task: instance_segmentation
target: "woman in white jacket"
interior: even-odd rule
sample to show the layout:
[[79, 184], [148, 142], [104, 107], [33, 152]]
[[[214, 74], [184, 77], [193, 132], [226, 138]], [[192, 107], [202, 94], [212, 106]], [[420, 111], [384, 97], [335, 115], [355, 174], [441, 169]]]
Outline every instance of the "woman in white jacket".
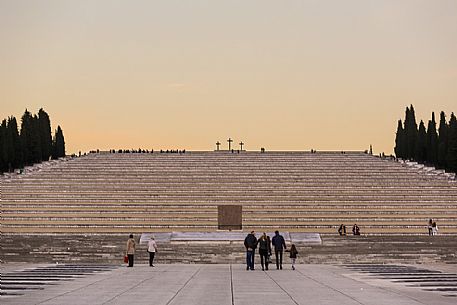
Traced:
[[154, 236], [151, 236], [150, 240], [148, 242], [148, 247], [149, 259], [149, 263], [150, 267], [154, 267], [153, 262], [155, 255], [155, 254], [157, 251], [157, 245], [154, 239]]

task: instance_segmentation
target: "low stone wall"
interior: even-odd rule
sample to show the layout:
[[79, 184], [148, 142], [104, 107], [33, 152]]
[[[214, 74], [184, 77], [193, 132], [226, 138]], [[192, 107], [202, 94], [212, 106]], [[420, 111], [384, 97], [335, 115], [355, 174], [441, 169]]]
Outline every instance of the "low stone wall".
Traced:
[[[358, 263], [457, 263], [457, 236], [441, 236], [410, 235], [406, 236], [322, 236], [322, 244], [295, 243], [299, 252], [298, 263], [314, 263], [333, 264]], [[46, 235], [26, 235], [2, 234], [1, 239], [1, 263], [16, 262], [45, 263], [55, 262], [64, 263], [78, 262], [87, 263], [122, 264], [127, 236], [111, 234], [75, 235], [62, 234]], [[245, 260], [243, 241], [175, 241], [164, 242], [158, 241], [159, 250], [156, 256], [156, 263], [238, 263], [243, 264]], [[145, 244], [140, 244], [137, 249], [136, 262], [147, 263], [148, 257]], [[285, 263], [289, 261], [287, 252], [285, 254]], [[135, 238], [139, 242], [139, 235]]]

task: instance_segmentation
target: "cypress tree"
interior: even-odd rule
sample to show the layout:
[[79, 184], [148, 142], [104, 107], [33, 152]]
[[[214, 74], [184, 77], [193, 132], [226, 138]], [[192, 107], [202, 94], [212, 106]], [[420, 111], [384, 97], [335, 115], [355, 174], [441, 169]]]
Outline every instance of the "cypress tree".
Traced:
[[2, 124], [2, 127], [4, 124], [4, 131], [5, 129], [4, 136], [4, 159], [6, 163], [6, 171], [10, 171], [15, 168], [14, 167], [16, 164], [15, 158], [16, 159], [14, 146], [13, 133], [13, 127], [11, 123], [11, 118], [8, 118], [8, 121], [4, 120]]
[[42, 161], [42, 160], [41, 137], [39, 120], [37, 115], [34, 115], [32, 119], [32, 130], [31, 128], [32, 136], [32, 152], [31, 150], [33, 163], [38, 163]]
[[8, 122], [8, 130], [12, 139], [13, 146], [14, 152], [14, 158], [12, 162], [13, 168], [19, 168], [23, 166], [23, 154], [18, 127], [17, 121], [15, 117], [11, 116]]
[[434, 112], [432, 112], [432, 119], [428, 121], [427, 135], [426, 148], [427, 154], [426, 158], [428, 163], [435, 165], [437, 164], [438, 141], [438, 135], [436, 129], [436, 124]]
[[49, 160], [50, 155], [51, 157], [52, 145], [51, 125], [50, 122], [49, 115], [41, 108], [38, 113], [38, 121], [40, 138], [41, 144], [40, 142], [41, 150], [41, 159], [44, 160]]
[[457, 120], [456, 116], [452, 112], [449, 123], [448, 136], [448, 141], [447, 162], [447, 169], [455, 173], [457, 173]]
[[413, 105], [410, 105], [410, 109], [406, 108], [405, 121], [405, 125], [404, 130], [405, 128], [406, 146], [406, 156], [404, 156], [408, 159], [415, 159], [415, 154], [417, 135], [417, 125], [416, 121], [414, 108]]
[[439, 136], [438, 139], [438, 150], [437, 155], [438, 167], [442, 168], [446, 168], [446, 158], [448, 147], [448, 125], [447, 125], [445, 113], [442, 111], [440, 114]]
[[53, 143], [53, 159], [57, 159], [61, 157], [65, 157], [65, 143], [64, 139], [63, 132], [60, 126], [59, 125], [55, 132]]
[[426, 159], [426, 134], [425, 125], [423, 121], [421, 120], [420, 122], [417, 139], [416, 143], [416, 147], [415, 156], [416, 156], [415, 161], [423, 163]]
[[3, 120], [1, 124], [0, 125], [0, 172], [3, 172], [7, 170], [8, 166], [7, 167], [8, 162], [6, 137], [7, 131], [7, 125], [6, 120]]
[[403, 127], [403, 125], [401, 119], [397, 121], [398, 122], [396, 134], [395, 145], [395, 149], [394, 147], [395, 153], [397, 158], [405, 158], [405, 133]]
[[20, 136], [22, 149], [23, 153], [23, 157], [24, 165], [32, 164], [33, 162], [32, 149], [33, 146], [32, 141], [32, 124], [33, 118], [30, 112], [26, 109], [21, 119], [21, 125]]

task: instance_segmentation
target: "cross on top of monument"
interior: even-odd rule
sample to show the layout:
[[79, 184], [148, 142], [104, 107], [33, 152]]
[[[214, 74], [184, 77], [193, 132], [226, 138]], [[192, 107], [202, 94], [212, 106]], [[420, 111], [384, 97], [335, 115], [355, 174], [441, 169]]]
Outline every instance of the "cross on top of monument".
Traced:
[[241, 141], [239, 144], [242, 152], [243, 149], [243, 145], [245, 144]]
[[219, 146], [222, 144], [218, 141], [216, 142], [217, 150], [218, 152], [219, 150]]
[[228, 148], [229, 147], [228, 149], [230, 152], [231, 148], [231, 143], [234, 141], [230, 138], [227, 140], [228, 144]]

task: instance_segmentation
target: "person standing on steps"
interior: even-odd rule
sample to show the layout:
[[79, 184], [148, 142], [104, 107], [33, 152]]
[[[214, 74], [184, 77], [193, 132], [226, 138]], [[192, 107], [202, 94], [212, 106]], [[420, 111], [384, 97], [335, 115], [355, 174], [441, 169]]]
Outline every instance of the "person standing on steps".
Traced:
[[438, 233], [438, 227], [435, 221], [434, 223], [433, 221], [432, 226], [432, 235], [437, 235]]
[[133, 267], [134, 263], [135, 246], [136, 246], [135, 240], [133, 238], [133, 234], [130, 234], [127, 243], [126, 253], [128, 257], [128, 267]]
[[342, 236], [346, 236], [346, 226], [343, 224], [341, 224], [338, 230], [339, 235]]
[[267, 270], [268, 270], [269, 262], [269, 256], [271, 253], [271, 244], [270, 240], [266, 234], [265, 231], [262, 236], [258, 239], [259, 252], [261, 260], [262, 271]]
[[287, 249], [286, 246], [285, 241], [283, 236], [279, 234], [279, 231], [275, 230], [275, 235], [272, 240], [272, 244], [274, 247], [275, 251], [276, 265], [277, 269], [281, 269], [282, 271], [282, 266], [283, 250]]
[[251, 230], [251, 233], [247, 235], [244, 241], [244, 243], [246, 250], [246, 260], [247, 266], [246, 270], [254, 270], [254, 264], [255, 250], [257, 246], [257, 239], [255, 236], [255, 232]]
[[153, 234], [148, 242], [148, 246], [149, 260], [149, 265], [150, 267], [154, 267], [153, 263], [155, 255], [155, 254], [157, 251], [157, 245], [155, 241]]
[[430, 236], [434, 235], [433, 234], [432, 228], [433, 222], [434, 221], [430, 218], [427, 226], [428, 230], [429, 237]]

